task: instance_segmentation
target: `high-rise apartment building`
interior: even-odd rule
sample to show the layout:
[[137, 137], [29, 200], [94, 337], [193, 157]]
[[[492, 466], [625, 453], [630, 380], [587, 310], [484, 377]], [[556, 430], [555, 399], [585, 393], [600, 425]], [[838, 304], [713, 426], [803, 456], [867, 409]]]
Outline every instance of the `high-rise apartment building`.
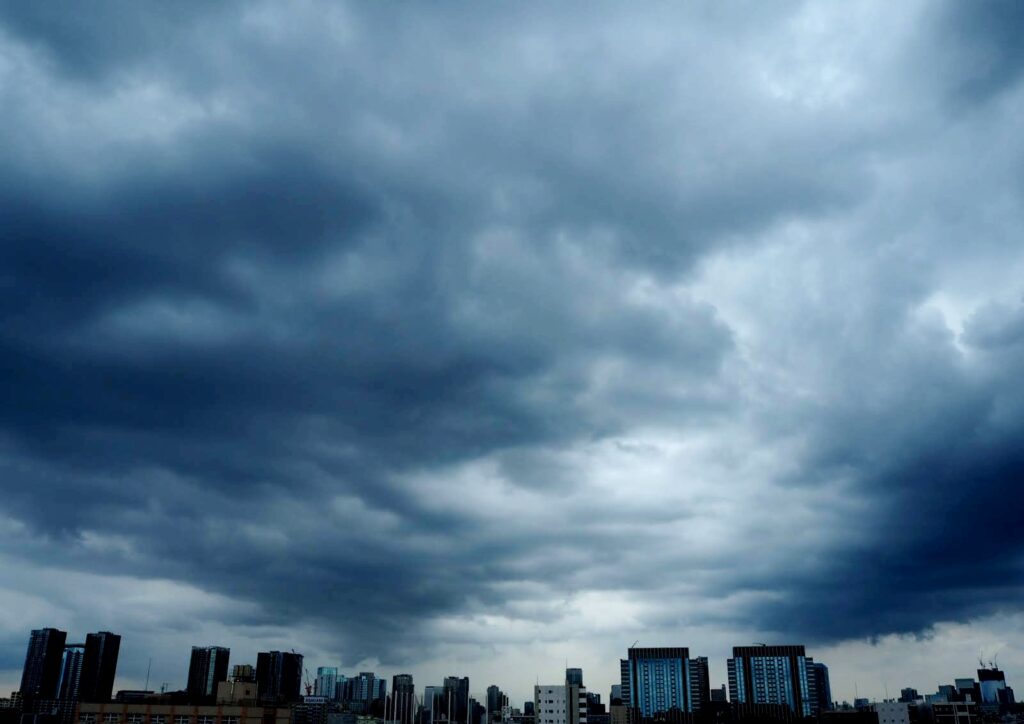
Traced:
[[678, 720], [700, 709], [702, 699], [695, 687], [701, 685], [701, 678], [707, 681], [707, 659], [690, 659], [688, 647], [666, 647], [661, 648], [629, 648], [627, 659], [621, 661], [626, 665], [621, 686], [624, 700], [628, 693], [628, 704], [631, 723], [636, 724], [646, 720], [659, 719]]
[[806, 717], [818, 714], [818, 699], [814, 684], [814, 661], [806, 656], [803, 645], [779, 646], [758, 645], [733, 648], [733, 657], [727, 661], [730, 699], [735, 705], [770, 705], [787, 707], [794, 717]]
[[393, 677], [390, 709], [391, 715], [387, 721], [393, 721], [397, 724], [413, 724], [417, 708], [413, 676], [409, 674], [398, 674]]
[[487, 688], [486, 707], [489, 719], [500, 718], [503, 707], [508, 706], [508, 698], [500, 688], [496, 685], [492, 685]]
[[260, 700], [267, 703], [287, 703], [299, 701], [302, 697], [303, 658], [300, 653], [272, 651], [258, 653], [256, 671], [257, 690]]
[[624, 705], [628, 708], [631, 702], [630, 679], [630, 671], [629, 660], [628, 659], [620, 659], [620, 694]]
[[25, 703], [37, 700], [57, 699], [57, 695], [67, 633], [53, 628], [45, 628], [31, 631], [22, 677], [20, 691]]
[[217, 646], [202, 647], [192, 646], [187, 685], [187, 693], [190, 702], [195, 704], [210, 703], [214, 701], [216, 697], [218, 684], [228, 679], [228, 672], [230, 652], [228, 648]]
[[80, 700], [88, 702], [108, 702], [112, 699], [121, 639], [120, 635], [114, 634], [108, 631], [87, 634], [84, 649], [79, 694]]
[[817, 705], [817, 713], [829, 711], [833, 709], [833, 702], [831, 693], [829, 672], [828, 667], [823, 663], [815, 662], [812, 664], [813, 672], [813, 682], [809, 682], [814, 692]]
[[328, 699], [334, 701], [337, 697], [338, 670], [337, 667], [318, 667], [316, 673], [316, 678], [314, 682], [314, 694]]
[[693, 711], [699, 711], [706, 703], [710, 701], [710, 686], [708, 657], [696, 657], [690, 660], [690, 688], [693, 698]]
[[462, 724], [467, 724], [469, 715], [469, 677], [450, 676], [445, 678], [444, 683], [447, 711], [450, 721]]
[[78, 701], [80, 694], [80, 683], [85, 649], [84, 644], [68, 644], [64, 648], [60, 676], [58, 685], [57, 698], [63, 701]]

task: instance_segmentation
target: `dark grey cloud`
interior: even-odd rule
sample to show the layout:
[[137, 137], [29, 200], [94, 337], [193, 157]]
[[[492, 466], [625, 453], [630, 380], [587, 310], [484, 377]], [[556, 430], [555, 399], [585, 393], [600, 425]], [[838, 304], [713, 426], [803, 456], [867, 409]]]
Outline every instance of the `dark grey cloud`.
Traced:
[[[51, 597], [56, 623], [119, 620], [163, 647], [232, 631], [253, 647], [273, 644], [291, 627], [324, 654], [407, 665], [456, 645], [570, 640], [591, 623], [610, 642], [640, 630], [757, 630], [821, 642], [927, 630], [936, 623], [1015, 609], [1021, 581], [1019, 411], [1021, 315], [1016, 238], [1021, 145], [1014, 132], [1018, 55], [995, 5], [932, 11], [749, 5], [743, 12], [718, 9], [416, 8], [99, 5], [88, 14], [10, 3], [0, 16], [0, 131], [14, 142], [0, 149], [0, 481], [7, 596]], [[105, 608], [91, 619], [62, 574], [157, 591], [129, 613]], [[956, 78], [926, 82], [919, 73], [946, 51], [966, 60]], [[0, 660], [18, 658], [20, 618], [1, 633]]]

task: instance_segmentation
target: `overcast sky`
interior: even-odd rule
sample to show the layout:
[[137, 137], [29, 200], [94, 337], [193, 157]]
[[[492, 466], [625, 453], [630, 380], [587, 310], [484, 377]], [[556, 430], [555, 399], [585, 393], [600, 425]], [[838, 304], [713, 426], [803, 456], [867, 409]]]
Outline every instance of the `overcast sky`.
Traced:
[[997, 655], [1012, 684], [1024, 689], [1024, 492], [1024, 132], [1024, 5], [1014, 2], [588, 4], [38, 3], [10, 1], [0, 13], [0, 693], [17, 687], [30, 628], [61, 626], [73, 641], [102, 628], [123, 634], [117, 688], [141, 687], [152, 656], [151, 688], [184, 686], [190, 645], [230, 645], [233, 663], [254, 663], [256, 650], [295, 647], [315, 667], [414, 673], [418, 687], [469, 674], [474, 693], [496, 682], [521, 702], [539, 680], [558, 681], [568, 661], [605, 697], [627, 645], [683, 645], [712, 658], [712, 684], [722, 684], [731, 645], [799, 642], [831, 667], [835, 697], [882, 696], [908, 684], [929, 691]]

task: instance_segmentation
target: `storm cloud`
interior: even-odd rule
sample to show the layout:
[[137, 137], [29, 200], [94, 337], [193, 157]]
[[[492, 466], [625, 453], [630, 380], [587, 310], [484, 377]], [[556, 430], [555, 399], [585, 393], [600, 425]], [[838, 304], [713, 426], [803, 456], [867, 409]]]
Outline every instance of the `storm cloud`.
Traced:
[[[171, 658], [192, 644], [302, 647], [314, 662], [408, 667], [477, 647], [496, 660], [541, 641], [571, 655], [687, 636], [771, 635], [828, 647], [1017, 613], [1022, 589], [1024, 297], [1022, 88], [1018, 4], [710, 4], [691, 7], [566, 5], [122, 4], [79, 7], [7, 2], [0, 13], [0, 460], [3, 624], [0, 669], [17, 669], [30, 626], [116, 629]], [[146, 657], [126, 646], [129, 667]]]

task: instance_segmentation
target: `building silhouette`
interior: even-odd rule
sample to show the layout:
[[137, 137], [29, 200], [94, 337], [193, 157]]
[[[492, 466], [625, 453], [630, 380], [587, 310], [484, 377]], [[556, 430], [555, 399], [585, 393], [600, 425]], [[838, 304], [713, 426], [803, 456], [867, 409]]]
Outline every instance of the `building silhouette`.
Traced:
[[87, 634], [85, 642], [79, 691], [79, 700], [89, 702], [108, 702], [112, 699], [121, 639], [119, 635], [106, 631]]
[[20, 692], [26, 704], [35, 700], [52, 700], [57, 698], [67, 633], [54, 628], [31, 630], [21, 682]]
[[84, 644], [67, 644], [64, 648], [60, 675], [57, 693], [57, 699], [64, 701], [79, 701], [82, 668], [85, 648]]
[[209, 703], [215, 700], [219, 683], [228, 680], [230, 649], [218, 646], [200, 647], [192, 646], [187, 685], [187, 693], [189, 701], [193, 703]]
[[260, 701], [268, 704], [279, 703], [289, 703], [302, 700], [303, 656], [294, 652], [269, 651], [271, 652], [259, 652], [257, 656], [256, 676], [257, 690]]

